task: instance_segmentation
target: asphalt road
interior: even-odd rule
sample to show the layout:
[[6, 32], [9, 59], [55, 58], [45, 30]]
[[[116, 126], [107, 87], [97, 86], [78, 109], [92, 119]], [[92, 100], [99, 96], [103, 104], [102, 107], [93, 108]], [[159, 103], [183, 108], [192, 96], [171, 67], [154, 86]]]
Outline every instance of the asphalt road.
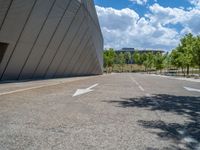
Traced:
[[[192, 149], [200, 150], [200, 92], [197, 92], [200, 87], [200, 82], [196, 82], [184, 81], [142, 74], [113, 74], [111, 75], [106, 75], [73, 80], [64, 79], [30, 82], [0, 84], [0, 149], [5, 150], [50, 150], [48, 149], [57, 150], [86, 150], [90, 149], [123, 150], [163, 150]], [[73, 97], [77, 89], [86, 89], [94, 84], [89, 93]], [[187, 87], [198, 90], [196, 91], [189, 91], [183, 87]]]

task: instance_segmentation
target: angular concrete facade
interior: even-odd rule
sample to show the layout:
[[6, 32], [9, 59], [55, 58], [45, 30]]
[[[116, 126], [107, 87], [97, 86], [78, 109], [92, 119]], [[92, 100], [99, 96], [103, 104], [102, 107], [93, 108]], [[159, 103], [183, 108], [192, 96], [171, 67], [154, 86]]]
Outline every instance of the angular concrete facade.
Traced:
[[103, 39], [93, 1], [91, 0], [0, 0], [0, 80], [9, 80], [32, 79], [50, 78], [74, 76], [102, 74], [102, 67], [103, 61], [102, 57], [103, 47]]

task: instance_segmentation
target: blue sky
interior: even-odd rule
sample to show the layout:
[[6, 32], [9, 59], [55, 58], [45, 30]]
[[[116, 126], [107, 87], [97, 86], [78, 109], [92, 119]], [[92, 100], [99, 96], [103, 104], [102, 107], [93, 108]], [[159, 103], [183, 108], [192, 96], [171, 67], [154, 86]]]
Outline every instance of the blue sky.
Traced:
[[124, 47], [134, 47], [140, 49], [162, 49], [168, 51], [174, 48], [179, 43], [179, 39], [186, 34], [191, 32], [196, 35], [200, 34], [200, 0], [94, 0], [99, 18], [102, 31], [104, 38], [105, 48], [112, 47], [116, 49], [120, 49]]
[[[112, 7], [116, 9], [118, 9], [129, 8], [135, 10], [138, 14], [143, 15], [147, 12], [148, 12], [148, 6], [153, 5], [156, 1], [154, 0], [150, 0], [144, 5], [138, 5], [137, 2], [132, 2], [128, 0], [95, 0], [95, 4], [99, 6], [108, 7]], [[158, 5], [159, 3], [161, 6], [168, 7], [183, 7], [185, 8], [192, 7], [191, 2], [190, 4], [188, 0], [157, 0]]]

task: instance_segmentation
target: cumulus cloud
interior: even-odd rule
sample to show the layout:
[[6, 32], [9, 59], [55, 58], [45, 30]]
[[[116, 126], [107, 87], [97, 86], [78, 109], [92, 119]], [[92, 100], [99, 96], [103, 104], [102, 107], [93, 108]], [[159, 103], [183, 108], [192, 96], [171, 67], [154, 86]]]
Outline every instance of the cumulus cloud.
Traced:
[[181, 20], [183, 20], [187, 18], [183, 15], [185, 15], [185, 11], [183, 9], [177, 8], [163, 7], [156, 3], [155, 4], [149, 7], [150, 13], [145, 15], [146, 17], [150, 19], [151, 23], [161, 23], [163, 25], [170, 24], [168, 23], [175, 24]]
[[[116, 49], [120, 49], [123, 47], [132, 47], [144, 49], [159, 49], [170, 50], [176, 46], [179, 42], [180, 37], [187, 33], [191, 32], [195, 34], [200, 33], [200, 10], [197, 9], [185, 10], [178, 8], [163, 7], [156, 3], [149, 7], [149, 13], [144, 15], [143, 17], [140, 17], [134, 10], [127, 8], [119, 10], [112, 8], [107, 8], [96, 6], [98, 16], [99, 16], [100, 23], [104, 37], [105, 43], [105, 48], [109, 48], [112, 47]], [[178, 24], [182, 27], [179, 32], [173, 25], [177, 25]]]
[[122, 9], [123, 10], [118, 10], [111, 8], [105, 8], [97, 6], [96, 5], [98, 15], [99, 15], [100, 20], [102, 27], [106, 27], [107, 29], [118, 30], [124, 30], [128, 28], [129, 28], [130, 24], [134, 24], [135, 20], [136, 22], [138, 18], [139, 20], [139, 15], [135, 12], [128, 8]]
[[130, 1], [140, 5], [143, 5], [147, 3], [147, 0], [128, 0]]
[[198, 9], [193, 9], [186, 11], [180, 8], [177, 8], [163, 7], [158, 4], [155, 4], [149, 7], [151, 13], [149, 14], [144, 15], [149, 18], [151, 23], [154, 24], [160, 23], [161, 24], [164, 26], [170, 24], [174, 25], [179, 24], [180, 24], [183, 26], [183, 30], [187, 30], [184, 28], [191, 29], [189, 30], [195, 34], [199, 34], [200, 32], [200, 10]]
[[200, 8], [200, 0], [189, 0], [189, 2], [197, 8]]

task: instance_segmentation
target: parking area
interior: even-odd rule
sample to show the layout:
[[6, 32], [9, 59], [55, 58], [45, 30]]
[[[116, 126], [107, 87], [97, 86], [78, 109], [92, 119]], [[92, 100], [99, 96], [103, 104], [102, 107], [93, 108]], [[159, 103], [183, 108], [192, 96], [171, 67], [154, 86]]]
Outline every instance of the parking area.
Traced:
[[137, 73], [124, 73], [120, 74], [114, 74], [91, 77], [84, 77], [68, 79], [60, 79], [14, 83], [8, 83], [0, 84], [0, 149], [6, 150], [15, 149], [43, 149], [41, 150], [50, 149], [56, 150], [61, 149], [100, 149], [98, 150], [107, 149], [154, 150], [161, 149], [165, 150], [190, 149], [200, 150], [200, 82], [178, 80], [176, 79]]

